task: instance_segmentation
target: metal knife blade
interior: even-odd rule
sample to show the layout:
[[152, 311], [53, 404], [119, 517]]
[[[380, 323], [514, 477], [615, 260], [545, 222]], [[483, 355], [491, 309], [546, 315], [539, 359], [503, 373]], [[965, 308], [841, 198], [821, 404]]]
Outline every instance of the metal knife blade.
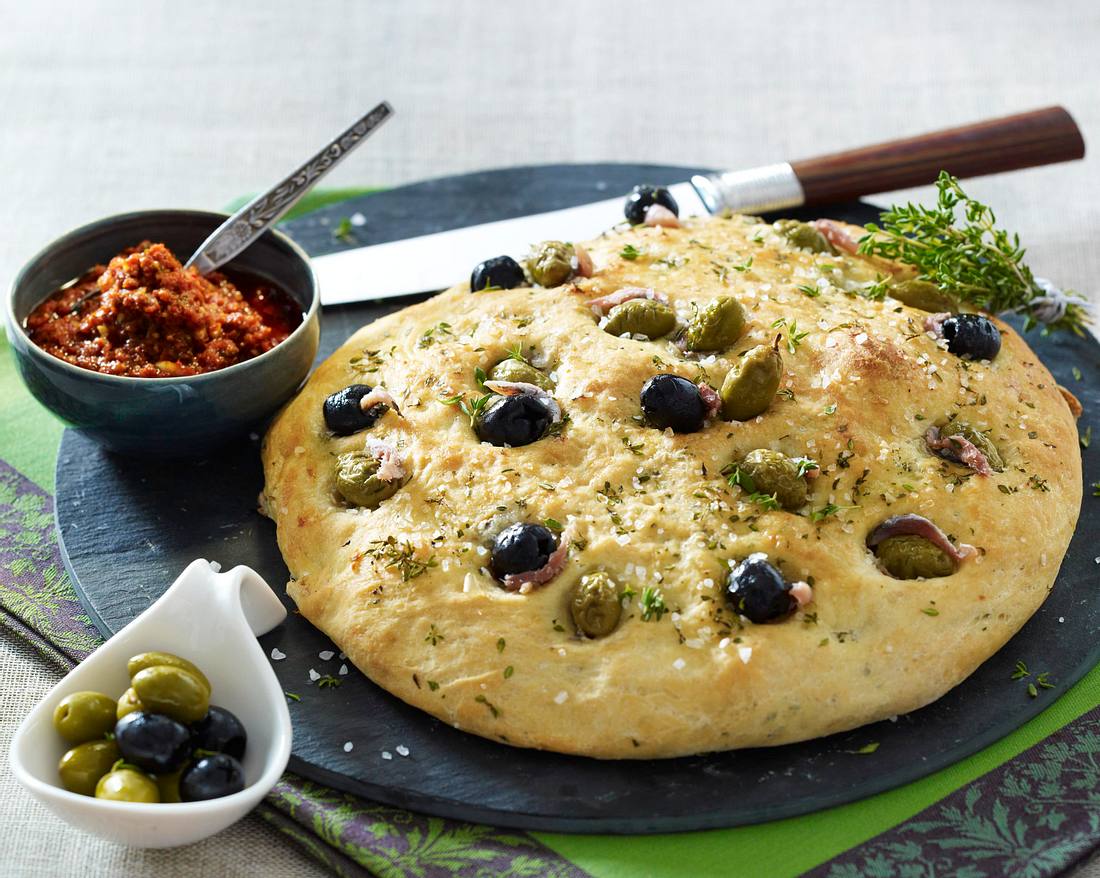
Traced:
[[[935, 182], [941, 170], [962, 178], [1082, 158], [1085, 150], [1080, 130], [1063, 107], [1048, 108], [896, 140], [791, 163], [777, 163], [749, 169], [693, 177], [691, 182], [669, 186], [684, 217], [727, 208], [744, 213], [763, 213], [804, 205], [818, 205]], [[485, 258], [502, 254], [521, 257], [531, 244], [548, 239], [572, 241], [590, 239], [622, 220], [622, 195], [618, 198], [541, 214], [495, 222], [341, 252], [312, 260], [320, 283], [322, 303], [328, 305], [445, 289]]]
[[[319, 283], [323, 305], [383, 299], [421, 292], [439, 291], [459, 282], [479, 261], [505, 253], [518, 259], [536, 242], [551, 239], [572, 241], [593, 238], [623, 219], [624, 192], [619, 197], [565, 209], [487, 223], [334, 253], [311, 259]], [[702, 215], [708, 210], [692, 184], [685, 182], [668, 187], [679, 206], [681, 216]]]

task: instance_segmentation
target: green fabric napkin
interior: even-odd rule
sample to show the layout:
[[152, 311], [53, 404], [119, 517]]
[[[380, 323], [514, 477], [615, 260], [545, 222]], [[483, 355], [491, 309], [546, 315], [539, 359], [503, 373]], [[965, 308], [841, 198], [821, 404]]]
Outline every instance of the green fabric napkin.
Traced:
[[[287, 774], [261, 807], [261, 814], [338, 874], [394, 876], [481, 875], [661, 876], [744, 875], [792, 876], [806, 872], [838, 878], [860, 875], [1056, 875], [1100, 844], [1100, 710], [1100, 671], [1098, 667], [1035, 719], [987, 749], [929, 777], [869, 799], [809, 815], [756, 826], [684, 834], [625, 837], [568, 835], [501, 830], [424, 816], [366, 802]], [[6, 340], [0, 338], [0, 609], [0, 621], [13, 635], [25, 637], [61, 667], [79, 660], [99, 642], [82, 610], [60, 562], [52, 518], [53, 468], [63, 426], [30, 397], [18, 378]], [[337, 194], [323, 193], [298, 211], [337, 201], [361, 191], [344, 190]], [[874, 771], [874, 753], [862, 756], [861, 770]], [[1006, 697], [1017, 697], [1011, 681], [1006, 681]]]

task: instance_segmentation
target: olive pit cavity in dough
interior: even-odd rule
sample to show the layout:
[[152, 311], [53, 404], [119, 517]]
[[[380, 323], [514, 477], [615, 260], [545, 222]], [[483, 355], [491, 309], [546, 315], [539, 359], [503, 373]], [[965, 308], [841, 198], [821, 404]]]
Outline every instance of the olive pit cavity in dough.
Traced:
[[774, 229], [794, 246], [811, 252], [836, 255], [838, 251], [821, 232], [811, 224], [796, 220], [784, 219], [774, 222]]
[[951, 296], [940, 289], [936, 284], [929, 281], [917, 279], [908, 279], [892, 284], [888, 291], [889, 296], [908, 306], [931, 313], [959, 312], [959, 303]]
[[[990, 468], [996, 472], [1002, 472], [1004, 468], [1004, 462], [996, 445], [986, 432], [981, 431], [964, 421], [958, 420], [949, 420], [936, 424], [941, 438], [946, 439], [955, 436], [961, 437], [978, 449], [985, 458]], [[962, 462], [957, 454], [950, 447], [934, 451], [937, 455], [953, 462]]]
[[633, 225], [644, 224], [648, 208], [656, 204], [666, 208], [675, 215], [679, 216], [678, 204], [667, 188], [648, 185], [636, 185], [628, 196], [624, 205], [624, 214], [627, 220]]
[[977, 360], [993, 360], [1001, 349], [1001, 334], [995, 325], [986, 316], [970, 313], [965, 313], [949, 317], [941, 323], [941, 331], [943, 338], [947, 340], [948, 351], [960, 357]]
[[806, 504], [808, 497], [808, 486], [805, 477], [801, 474], [798, 461], [779, 452], [766, 449], [757, 449], [750, 452], [736, 465], [743, 477], [747, 476], [755, 491], [763, 494], [774, 495], [781, 506], [785, 509], [791, 511], [799, 509]]
[[354, 451], [337, 456], [335, 469], [336, 489], [342, 499], [353, 506], [375, 509], [385, 500], [394, 495], [404, 483], [402, 479], [385, 480], [378, 477], [380, 462], [374, 455], [363, 451]]
[[555, 287], [565, 283], [574, 274], [575, 254], [573, 245], [562, 241], [544, 241], [536, 246], [526, 260], [527, 271], [533, 281], [542, 287]]
[[496, 446], [520, 447], [533, 443], [545, 436], [553, 422], [553, 415], [547, 406], [533, 395], [518, 394], [509, 396], [501, 396], [490, 402], [476, 420], [474, 428], [479, 439]]
[[698, 387], [690, 381], [679, 376], [667, 373], [661, 373], [647, 380], [641, 390], [640, 398], [643, 415], [648, 424], [659, 429], [671, 428], [675, 433], [689, 433], [699, 431], [704, 425], [707, 407]]
[[490, 570], [497, 579], [503, 581], [506, 576], [527, 573], [542, 569], [549, 561], [550, 557], [558, 548], [558, 539], [553, 532], [543, 525], [527, 523], [516, 523], [506, 528], [495, 538], [490, 558]]
[[583, 576], [573, 591], [570, 602], [570, 612], [578, 632], [589, 638], [598, 638], [606, 636], [613, 632], [619, 623], [622, 613], [622, 603], [617, 586], [609, 575], [603, 572], [597, 572]]
[[874, 549], [879, 564], [887, 573], [895, 578], [906, 580], [921, 578], [933, 578], [949, 576], [956, 572], [956, 563], [947, 553], [924, 537], [909, 534], [889, 537], [881, 541]]
[[323, 415], [326, 426], [333, 433], [340, 436], [345, 436], [370, 428], [386, 411], [388, 406], [383, 403], [376, 404], [364, 412], [361, 406], [361, 400], [374, 390], [369, 384], [352, 384], [328, 396], [323, 403]]
[[516, 260], [509, 256], [503, 255], [485, 260], [478, 264], [471, 273], [470, 284], [471, 293], [491, 288], [509, 289], [521, 286], [527, 281], [523, 269]]
[[608, 312], [606, 321], [603, 325], [603, 330], [617, 337], [626, 334], [644, 336], [651, 340], [660, 338], [671, 332], [676, 326], [676, 317], [674, 311], [668, 305], [654, 299], [639, 298], [626, 301], [612, 307]]
[[488, 376], [489, 380], [532, 384], [551, 393], [555, 388], [554, 383], [546, 373], [527, 362], [513, 358], [508, 358], [496, 364], [490, 371]]
[[761, 554], [753, 554], [732, 569], [728, 577], [725, 591], [727, 600], [734, 611], [757, 624], [773, 621], [789, 615], [798, 607], [798, 601], [791, 593], [791, 586], [773, 565]]
[[721, 296], [696, 311], [688, 321], [682, 337], [682, 344], [687, 351], [711, 351], [720, 350], [733, 345], [742, 334], [746, 322], [744, 309], [734, 297]]
[[777, 392], [782, 374], [782, 359], [776, 346], [758, 345], [747, 352], [726, 375], [719, 393], [722, 401], [722, 415], [726, 420], [747, 421], [763, 413], [769, 407]]

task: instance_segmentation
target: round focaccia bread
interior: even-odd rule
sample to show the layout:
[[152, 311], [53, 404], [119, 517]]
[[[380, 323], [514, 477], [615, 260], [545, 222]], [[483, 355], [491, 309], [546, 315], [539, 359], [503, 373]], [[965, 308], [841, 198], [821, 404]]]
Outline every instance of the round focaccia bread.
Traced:
[[[471, 291], [464, 284], [364, 327], [322, 365], [274, 423], [264, 442], [265, 502], [292, 577], [287, 589], [305, 617], [329, 636], [377, 685], [458, 728], [509, 744], [607, 758], [667, 757], [721, 749], [775, 745], [826, 735], [922, 707], [959, 683], [1021, 627], [1050, 591], [1075, 525], [1082, 494], [1075, 418], [1050, 373], [1015, 331], [998, 322], [1004, 346], [992, 362], [962, 360], [922, 327], [928, 314], [883, 296], [882, 278], [896, 266], [800, 249], [758, 218], [684, 220], [681, 228], [634, 228], [610, 232], [587, 245], [595, 271], [561, 287]], [[710, 419], [699, 432], [680, 434], [647, 426], [640, 414], [640, 391], [645, 380], [662, 371], [719, 387], [740, 354], [777, 339], [783, 362], [779, 392], [763, 414], [745, 422]], [[742, 336], [727, 350], [687, 355], [669, 338], [651, 341], [605, 333], [587, 302], [625, 287], [648, 287], [665, 294], [682, 322], [719, 295], [736, 297], [748, 316]], [[548, 372], [565, 419], [539, 441], [514, 449], [480, 442], [466, 412], [483, 393], [476, 379], [514, 351]], [[881, 570], [866, 538], [885, 518], [915, 512], [978, 551], [947, 577], [901, 580]], [[551, 580], [524, 593], [507, 590], [488, 570], [495, 535], [515, 522], [549, 523], [569, 545], [565, 568]], [[761, 552], [788, 580], [809, 583], [813, 600], [778, 621], [756, 625], [737, 613], [725, 589], [733, 564]], [[788, 512], [726, 480], [730, 465], [757, 448], [818, 461], [806, 507]], [[375, 510], [350, 506], [335, 492], [334, 461], [377, 440], [397, 448], [410, 478]], [[954, 415], [988, 434], [1004, 461], [990, 476], [931, 454], [923, 437], [929, 425]], [[321, 411], [326, 397], [354, 382], [386, 388], [398, 405], [365, 431], [338, 437], [327, 430]], [[593, 640], [577, 633], [568, 605], [582, 575], [604, 571], [622, 592], [623, 613], [613, 633]]]

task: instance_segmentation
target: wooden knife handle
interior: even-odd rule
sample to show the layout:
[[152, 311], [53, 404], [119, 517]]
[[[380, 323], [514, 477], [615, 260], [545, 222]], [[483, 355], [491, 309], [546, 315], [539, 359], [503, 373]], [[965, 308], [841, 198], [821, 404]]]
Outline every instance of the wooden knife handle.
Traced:
[[1083, 158], [1085, 145], [1080, 131], [1070, 114], [1062, 107], [1054, 106], [1042, 109], [790, 163], [803, 188], [806, 205], [852, 200], [861, 196], [934, 183], [942, 169], [960, 178], [978, 176]]

